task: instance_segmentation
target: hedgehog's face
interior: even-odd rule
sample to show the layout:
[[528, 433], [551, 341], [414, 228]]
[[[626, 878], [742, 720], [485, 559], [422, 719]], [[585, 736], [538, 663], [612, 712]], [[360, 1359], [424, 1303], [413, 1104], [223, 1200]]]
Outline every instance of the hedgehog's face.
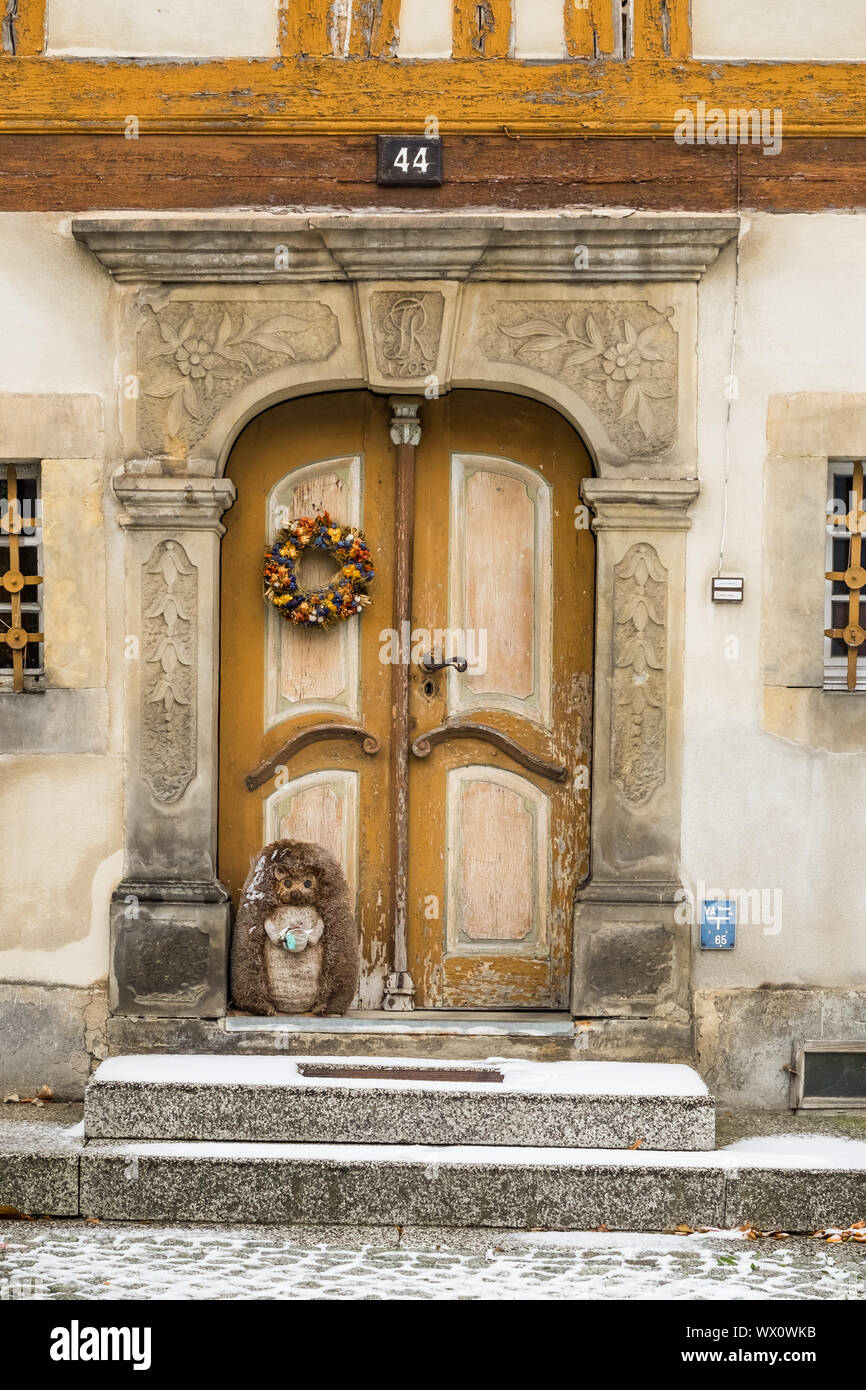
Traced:
[[299, 866], [284, 863], [275, 866], [274, 873], [276, 898], [279, 902], [285, 904], [306, 904], [315, 901], [318, 884], [317, 877], [312, 873], [304, 870]]

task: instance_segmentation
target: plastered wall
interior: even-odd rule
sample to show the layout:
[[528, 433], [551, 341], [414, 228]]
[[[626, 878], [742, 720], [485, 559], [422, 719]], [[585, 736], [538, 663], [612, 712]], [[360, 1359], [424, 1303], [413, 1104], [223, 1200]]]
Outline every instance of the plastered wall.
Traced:
[[0, 219], [0, 303], [5, 330], [0, 341], [0, 451], [4, 460], [39, 460], [42, 464], [46, 656], [46, 693], [0, 696], [0, 817], [4, 826], [0, 873], [0, 982], [42, 982], [85, 989], [106, 976], [109, 898], [121, 874], [122, 812], [119, 721], [109, 680], [110, 615], [107, 594], [116, 590], [120, 543], [105, 483], [115, 445], [114, 374], [115, 309], [110, 279], [70, 236], [69, 220], [56, 215], [4, 214]]
[[[735, 392], [731, 406], [728, 483], [725, 489], [726, 422], [735, 257], [731, 247], [703, 281], [699, 293], [700, 355], [699, 456], [702, 490], [689, 539], [686, 606], [685, 762], [682, 861], [687, 879], [726, 891], [766, 890], [769, 921], [741, 925], [735, 951], [698, 953], [692, 974], [697, 988], [758, 987], [761, 983], [866, 987], [859, 885], [845, 870], [849, 846], [859, 844], [866, 830], [866, 807], [862, 793], [866, 735], [866, 706], [861, 695], [813, 693], [824, 712], [815, 718], [802, 674], [787, 675], [766, 658], [775, 649], [797, 654], [811, 641], [816, 656], [809, 679], [818, 687], [823, 650], [822, 617], [801, 607], [777, 611], [762, 601], [767, 569], [796, 585], [803, 564], [824, 571], [824, 527], [819, 486], [812, 515], [804, 515], [796, 470], [792, 469], [791, 526], [785, 487], [767, 492], [768, 418], [771, 398], [825, 391], [855, 398], [866, 390], [866, 286], [856, 270], [866, 234], [861, 216], [753, 217], [742, 240]], [[745, 602], [738, 607], [710, 603], [710, 583], [718, 563], [727, 491], [727, 521], [723, 573], [745, 577]], [[781, 912], [773, 913], [773, 894], [781, 893]], [[866, 429], [860, 447], [866, 456]]]

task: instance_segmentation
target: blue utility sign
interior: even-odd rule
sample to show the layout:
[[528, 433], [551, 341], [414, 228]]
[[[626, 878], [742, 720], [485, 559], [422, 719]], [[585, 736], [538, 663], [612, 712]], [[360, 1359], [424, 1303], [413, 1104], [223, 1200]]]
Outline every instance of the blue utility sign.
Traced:
[[701, 949], [731, 949], [735, 946], [736, 923], [736, 906], [733, 900], [716, 899], [703, 901], [701, 908], [701, 934], [700, 943]]

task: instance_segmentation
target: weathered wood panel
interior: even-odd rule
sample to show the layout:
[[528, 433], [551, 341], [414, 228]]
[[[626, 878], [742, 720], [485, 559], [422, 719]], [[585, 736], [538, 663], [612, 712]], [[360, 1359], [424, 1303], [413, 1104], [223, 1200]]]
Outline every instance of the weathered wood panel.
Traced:
[[357, 888], [358, 773], [334, 770], [318, 772], [287, 785], [276, 797], [273, 817], [269, 832], [280, 838], [294, 839], [323, 846], [333, 854], [344, 869], [352, 898]]
[[[358, 712], [358, 624], [343, 623], [321, 632], [287, 622], [271, 608], [267, 615], [267, 634], [270, 655], [268, 669], [268, 720], [270, 724], [306, 710], [320, 710], [339, 706], [350, 716]], [[300, 470], [299, 480], [294, 483], [291, 475], [275, 488], [271, 502], [273, 532], [290, 520], [327, 510], [337, 521], [357, 523], [361, 514], [360, 459], [343, 460], [339, 473], [326, 465]], [[300, 580], [307, 588], [325, 583], [335, 572], [336, 562], [326, 554], [309, 552], [299, 563]]]
[[517, 943], [541, 936], [539, 879], [542, 875], [547, 898], [547, 864], [538, 864], [539, 855], [546, 858], [546, 845], [542, 845], [537, 823], [545, 798], [528, 780], [520, 792], [520, 779], [509, 776], [507, 784], [493, 778], [502, 775], [480, 768], [465, 768], [449, 773], [455, 814], [449, 818], [448, 873], [454, 877], [449, 887], [448, 933], [452, 949], [467, 943]]

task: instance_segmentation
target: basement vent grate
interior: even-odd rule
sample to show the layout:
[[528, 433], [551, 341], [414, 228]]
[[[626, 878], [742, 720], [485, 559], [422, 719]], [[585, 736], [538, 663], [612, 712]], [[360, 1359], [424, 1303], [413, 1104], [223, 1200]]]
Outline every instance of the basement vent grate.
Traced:
[[492, 1069], [457, 1069], [410, 1067], [386, 1067], [328, 1064], [310, 1064], [306, 1063], [298, 1066], [299, 1073], [307, 1078], [367, 1080], [422, 1081], [498, 1083], [504, 1082], [504, 1076], [500, 1071]]
[[866, 1109], [866, 1040], [849, 1041], [835, 1040], [805, 1040], [796, 1044], [791, 1072], [790, 1104], [792, 1109]]

